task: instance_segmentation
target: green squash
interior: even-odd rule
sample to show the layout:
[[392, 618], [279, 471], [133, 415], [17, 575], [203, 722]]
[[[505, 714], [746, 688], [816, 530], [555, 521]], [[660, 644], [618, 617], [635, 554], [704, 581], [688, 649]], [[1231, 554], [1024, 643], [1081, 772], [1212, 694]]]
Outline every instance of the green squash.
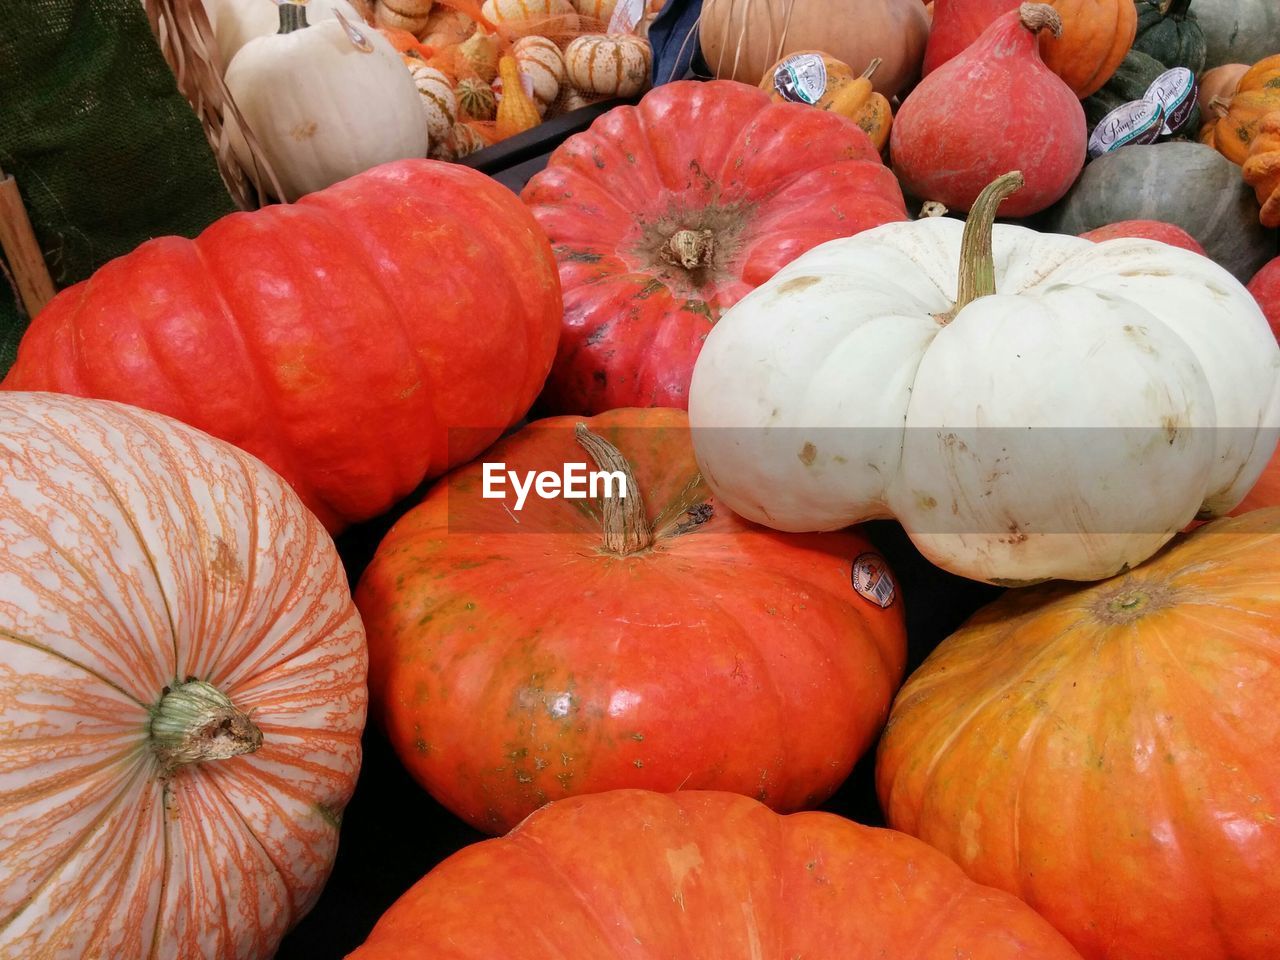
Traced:
[[1133, 49], [1147, 54], [1169, 68], [1180, 66], [1188, 68], [1197, 75], [1204, 69], [1207, 49], [1205, 37], [1195, 13], [1190, 12], [1191, 0], [1135, 0], [1137, 11], [1137, 31]]
[[1211, 68], [1231, 63], [1253, 64], [1266, 57], [1280, 52], [1280, 3], [1275, 0], [1195, 0], [1196, 15], [1207, 42], [1207, 67]]
[[[1105, 86], [1082, 102], [1088, 129], [1091, 134], [1100, 121], [1115, 108], [1132, 101], [1141, 100], [1153, 82], [1170, 68], [1166, 65], [1138, 49], [1131, 49]], [[1194, 137], [1200, 129], [1200, 111], [1198, 105], [1181, 129], [1180, 136]]]

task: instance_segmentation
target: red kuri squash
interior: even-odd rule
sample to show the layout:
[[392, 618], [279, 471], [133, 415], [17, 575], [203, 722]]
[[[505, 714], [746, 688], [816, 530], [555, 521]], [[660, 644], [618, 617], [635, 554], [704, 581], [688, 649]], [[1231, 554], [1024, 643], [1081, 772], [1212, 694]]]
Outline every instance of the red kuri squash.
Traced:
[[370, 636], [372, 695], [392, 742], [409, 771], [443, 804], [479, 829], [502, 833], [548, 800], [618, 788], [729, 790], [751, 795], [782, 811], [818, 804], [834, 791], [879, 730], [906, 661], [902, 603], [883, 559], [855, 532], [788, 536], [751, 525], [714, 503], [698, 472], [683, 410], [631, 408], [592, 418], [575, 440], [576, 417], [541, 421], [496, 445], [484, 458], [508, 471], [564, 471], [564, 464], [587, 461], [631, 475], [627, 497], [600, 500], [483, 499], [485, 469], [478, 462], [449, 476], [390, 531], [360, 583], [356, 599]]
[[797, 256], [820, 243], [908, 216], [900, 189], [867, 135], [851, 120], [801, 104], [772, 102], [763, 91], [728, 81], [682, 81], [657, 87], [636, 106], [615, 109], [557, 149], [545, 170], [532, 179], [522, 195], [553, 242], [564, 290], [564, 326], [559, 352], [542, 401], [545, 412], [590, 414], [625, 406], [684, 406], [692, 368], [703, 339], [722, 312]]
[[1153, 220], [1125, 220], [1104, 226], [1079, 234], [1083, 238], [1096, 242], [1119, 238], [1142, 238], [1155, 240], [1207, 256], [1205, 250], [1189, 233], [1175, 225]]
[[1266, 263], [1248, 283], [1248, 289], [1258, 303], [1269, 322], [1278, 339], [1280, 339], [1280, 256]]
[[667, 795], [626, 790], [556, 802], [528, 819], [508, 836], [467, 847], [434, 869], [391, 907], [350, 960], [543, 960], [758, 958], [762, 960], [851, 960], [874, 957], [919, 960], [1079, 960], [1079, 955], [1044, 921], [1010, 895], [973, 884], [946, 858], [902, 833], [863, 826], [827, 813], [803, 813], [782, 817], [746, 797], [698, 790]]
[[1020, 6], [1022, 0], [935, 0], [932, 27], [925, 50], [923, 73], [927, 75], [959, 54], [979, 37], [999, 17]]
[[168, 418], [127, 406], [49, 394], [3, 393], [0, 397], [0, 916], [0, 956], [7, 958], [208, 958], [258, 960], [273, 955], [285, 931], [313, 905], [333, 863], [342, 811], [355, 784], [364, 719], [366, 658], [363, 632], [331, 539], [283, 481], [251, 456]]
[[380, 514], [424, 480], [472, 458], [523, 415], [541, 388], [554, 353], [562, 308], [551, 248], [525, 208], [501, 184], [460, 165], [413, 160], [384, 165], [293, 203], [224, 217], [193, 241], [171, 236], [150, 241], [59, 295], [37, 316], [21, 343], [16, 364], [0, 386], [14, 390], [47, 390], [121, 401], [171, 415], [253, 453], [282, 474], [331, 530]]

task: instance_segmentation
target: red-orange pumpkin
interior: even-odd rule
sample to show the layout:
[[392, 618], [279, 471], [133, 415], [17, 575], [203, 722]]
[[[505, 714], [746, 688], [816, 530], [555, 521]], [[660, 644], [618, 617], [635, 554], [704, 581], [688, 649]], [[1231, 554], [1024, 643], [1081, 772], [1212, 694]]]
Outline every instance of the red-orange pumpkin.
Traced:
[[1248, 282], [1248, 288], [1263, 311], [1278, 339], [1280, 339], [1280, 256], [1266, 263]]
[[1012, 896], [971, 883], [947, 858], [903, 834], [863, 826], [827, 813], [803, 813], [782, 817], [750, 799], [730, 794], [692, 791], [668, 795], [629, 790], [557, 802], [531, 817], [508, 836], [467, 847], [438, 866], [392, 906], [350, 960], [602, 960], [606, 958], [813, 960], [900, 958], [915, 960], [1079, 960], [1079, 955], [1050, 926]]
[[908, 219], [900, 189], [867, 135], [851, 120], [801, 104], [773, 103], [765, 92], [730, 81], [684, 81], [656, 87], [636, 106], [615, 109], [557, 149], [545, 170], [532, 179], [522, 194], [553, 243], [564, 290], [564, 327], [557, 358], [541, 404], [547, 413], [593, 413], [624, 406], [686, 406], [688, 382], [702, 341], [722, 312], [797, 256], [820, 243], [885, 223]]
[[1083, 238], [1096, 242], [1119, 238], [1142, 238], [1155, 240], [1207, 256], [1202, 246], [1188, 233], [1176, 225], [1154, 220], [1126, 220], [1107, 225], [1079, 234]]
[[340, 816], [354, 786], [366, 711], [364, 634], [331, 539], [281, 479], [250, 456], [172, 420], [131, 407], [49, 394], [3, 393], [0, 397], [0, 915], [0, 956], [7, 958], [207, 958], [259, 960], [273, 955], [285, 931], [313, 905], [334, 861]]
[[902, 688], [881, 746], [876, 774], [882, 806], [891, 825], [927, 841], [957, 861], [974, 880], [1019, 894], [1094, 960], [1275, 960], [1280, 941], [1280, 710], [1280, 509], [1215, 521], [1178, 540], [1153, 560], [1117, 578], [1084, 588], [1062, 583], [1009, 592], [944, 642]]
[[[785, 811], [818, 804], [833, 792], [878, 732], [905, 664], [903, 609], [890, 573], [864, 538], [852, 532], [788, 536], [748, 524], [714, 503], [697, 470], [683, 410], [631, 408], [586, 420], [587, 436], [575, 440], [575, 417], [540, 421], [492, 448], [484, 459], [514, 471], [563, 471], [565, 463], [588, 462], [633, 473], [635, 489], [599, 512], [598, 501], [529, 498], [520, 511], [513, 500], [483, 499], [484, 469], [476, 463], [448, 477], [390, 531], [360, 583], [356, 599], [369, 634], [372, 696], [393, 744], [409, 771], [445, 806], [480, 829], [500, 833], [549, 800], [618, 788], [733, 790]], [[617, 448], [604, 449], [591, 433]]]
[[459, 165], [414, 160], [384, 165], [291, 204], [225, 216], [192, 241], [173, 236], [152, 240], [60, 294], [36, 317], [20, 346], [16, 363], [0, 387], [19, 390], [47, 390], [122, 401], [173, 416], [241, 447], [277, 469], [331, 530], [381, 513], [427, 478], [472, 458], [525, 413], [540, 389], [555, 351], [562, 306], [554, 262], [547, 241], [519, 201], [494, 180]]
[[999, 17], [1020, 6], [1022, 0], [935, 0], [932, 25], [925, 51], [923, 73], [927, 75], [960, 53], [972, 43]]

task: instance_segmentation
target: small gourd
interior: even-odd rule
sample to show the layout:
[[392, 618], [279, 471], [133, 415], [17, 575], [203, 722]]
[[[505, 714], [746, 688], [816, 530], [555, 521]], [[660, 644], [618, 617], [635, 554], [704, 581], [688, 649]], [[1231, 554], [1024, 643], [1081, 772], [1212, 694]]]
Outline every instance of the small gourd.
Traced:
[[420, 98], [430, 140], [432, 144], [446, 139], [457, 121], [459, 107], [456, 95], [448, 78], [442, 71], [424, 64], [410, 68], [411, 75]]
[[450, 141], [457, 159], [461, 159], [486, 147], [488, 144], [482, 135], [473, 127], [465, 123], [461, 122], [455, 125], [451, 133]]
[[471, 36], [457, 46], [458, 53], [479, 78], [490, 84], [497, 75], [497, 67], [500, 54], [499, 40], [496, 36], [485, 31], [483, 27], [477, 25]]
[[1212, 145], [1235, 164], [1242, 165], [1248, 157], [1252, 141], [1264, 116], [1273, 111], [1280, 110], [1280, 53], [1255, 63], [1240, 80], [1232, 97], [1212, 100], [1210, 106], [1220, 115], [1212, 131]]
[[523, 89], [516, 60], [510, 56], [503, 56], [499, 63], [499, 73], [503, 86], [503, 96], [497, 107], [496, 116], [496, 131], [500, 139], [505, 139], [531, 129], [540, 122], [540, 114], [536, 103]]
[[[883, 61], [879, 58], [874, 58], [861, 75], [855, 75], [848, 65], [820, 51], [805, 51], [784, 57], [762, 77], [760, 86], [776, 102], [794, 101], [800, 95], [800, 102], [811, 102], [819, 108], [833, 112], [853, 120], [871, 137], [877, 148], [882, 150], [887, 142], [892, 120], [892, 109], [887, 98], [873, 89], [871, 79]], [[794, 75], [789, 68], [811, 70], [823, 87], [820, 91], [810, 86], [809, 95], [818, 97], [813, 101], [795, 92], [793, 81]]]
[[491, 121], [495, 119], [497, 100], [492, 87], [479, 78], [465, 77], [458, 81], [455, 89], [458, 105], [459, 118], [481, 121]]
[[614, 97], [632, 97], [649, 87], [652, 61], [652, 51], [647, 41], [631, 35], [600, 35], [582, 35], [572, 41], [566, 49], [564, 58], [569, 82], [576, 88], [585, 93]]
[[377, 27], [403, 30], [416, 35], [422, 33], [427, 26], [434, 2], [434, 0], [376, 0], [374, 8], [374, 22]]
[[467, 40], [476, 31], [477, 21], [463, 11], [448, 5], [441, 3], [435, 5], [428, 16], [426, 25], [419, 35], [424, 45], [437, 49], [458, 45]]
[[483, 16], [505, 36], [548, 35], [567, 34], [576, 32], [579, 26], [579, 16], [573, 5], [567, 0], [485, 0], [481, 10]]
[[555, 101], [565, 80], [565, 63], [559, 47], [547, 37], [529, 36], [518, 39], [512, 47], [512, 55], [516, 60], [520, 73], [529, 78], [533, 87], [533, 96], [543, 110]]
[[618, 0], [571, 0], [575, 8], [580, 15], [603, 27], [607, 27], [618, 4]]
[[1280, 227], [1280, 110], [1266, 114], [1259, 122], [1250, 149], [1250, 153], [1243, 166], [1244, 181], [1254, 188], [1261, 209], [1259, 218], [1262, 225], [1269, 228]]

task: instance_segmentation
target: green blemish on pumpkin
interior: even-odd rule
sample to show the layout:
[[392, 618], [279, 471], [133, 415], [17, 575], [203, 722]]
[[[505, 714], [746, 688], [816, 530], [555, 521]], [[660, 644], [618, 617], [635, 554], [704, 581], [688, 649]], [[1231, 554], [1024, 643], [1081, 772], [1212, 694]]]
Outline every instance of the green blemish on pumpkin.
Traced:
[[652, 279], [646, 283], [636, 295], [636, 299], [645, 299], [666, 288], [662, 281], [656, 279]]
[[340, 829], [342, 821], [342, 813], [324, 804], [316, 804], [314, 808], [325, 823], [335, 830]]
[[600, 262], [603, 257], [599, 254], [587, 251], [575, 250], [564, 246], [556, 248], [555, 253], [557, 259], [563, 262], [569, 262], [593, 264]]

